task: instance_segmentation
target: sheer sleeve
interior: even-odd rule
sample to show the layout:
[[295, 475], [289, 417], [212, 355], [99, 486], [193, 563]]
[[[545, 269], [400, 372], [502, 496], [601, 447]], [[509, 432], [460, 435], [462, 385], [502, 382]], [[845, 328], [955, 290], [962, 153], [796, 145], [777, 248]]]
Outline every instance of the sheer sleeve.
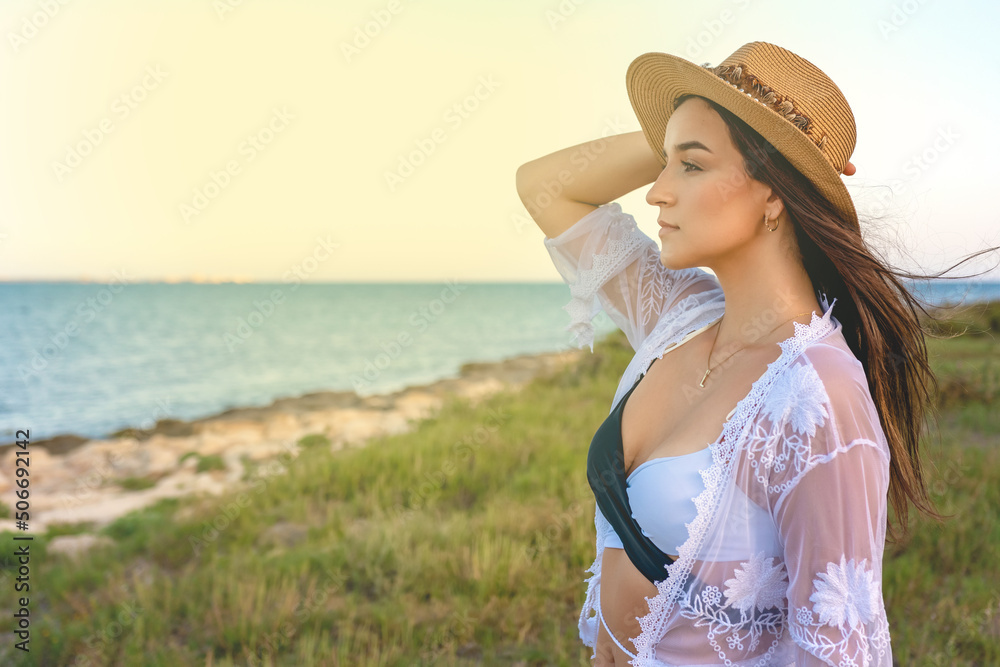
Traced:
[[779, 535], [788, 574], [787, 592], [789, 632], [796, 645], [796, 666], [816, 665], [892, 667], [889, 633], [882, 597], [882, 560], [886, 527], [889, 453], [861, 364], [848, 351], [820, 345], [790, 369], [767, 410], [784, 425], [782, 441], [762, 462], [768, 470], [767, 501]]
[[586, 215], [561, 234], [543, 241], [556, 268], [570, 288], [571, 300], [564, 308], [570, 315], [570, 324], [565, 328], [573, 333], [579, 348], [589, 345], [593, 353], [594, 330], [591, 322], [602, 308], [626, 336], [632, 346], [636, 350], [656, 325], [661, 316], [686, 296], [719, 286], [713, 275], [699, 268], [691, 268], [674, 271], [662, 266], [658, 243], [642, 232], [631, 215], [623, 212], [619, 204], [613, 202], [601, 206]]

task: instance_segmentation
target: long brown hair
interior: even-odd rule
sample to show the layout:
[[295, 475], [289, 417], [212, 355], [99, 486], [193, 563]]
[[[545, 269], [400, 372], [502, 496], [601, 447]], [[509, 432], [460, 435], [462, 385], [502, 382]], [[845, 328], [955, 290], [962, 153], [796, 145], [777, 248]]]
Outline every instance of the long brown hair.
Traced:
[[[917, 308], [930, 320], [937, 320], [898, 278], [917, 280], [938, 278], [963, 262], [998, 248], [987, 248], [966, 258], [937, 274], [925, 275], [910, 273], [891, 267], [868, 247], [860, 233], [851, 227], [824, 196], [762, 136], [734, 114], [710, 100], [701, 97], [720, 114], [742, 156], [748, 176], [772, 188], [781, 198], [794, 228], [803, 263], [815, 290], [837, 300], [838, 314], [846, 341], [865, 369], [867, 380], [891, 452], [889, 496], [905, 537], [908, 530], [908, 499], [921, 511], [937, 520], [944, 518], [932, 507], [921, 466], [919, 445], [926, 413], [939, 386], [930, 367], [924, 337], [933, 333], [924, 330], [917, 314]], [[677, 99], [674, 108], [693, 96], [686, 95]], [[890, 538], [899, 537], [890, 525]]]

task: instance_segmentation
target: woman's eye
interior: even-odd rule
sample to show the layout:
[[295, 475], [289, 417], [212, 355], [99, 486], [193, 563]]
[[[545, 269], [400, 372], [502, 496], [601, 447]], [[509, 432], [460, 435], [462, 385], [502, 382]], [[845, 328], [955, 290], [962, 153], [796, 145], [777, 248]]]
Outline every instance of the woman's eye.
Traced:
[[700, 168], [690, 162], [682, 161], [682, 165], [684, 165], [684, 171], [689, 172], [695, 170], [700, 170]]

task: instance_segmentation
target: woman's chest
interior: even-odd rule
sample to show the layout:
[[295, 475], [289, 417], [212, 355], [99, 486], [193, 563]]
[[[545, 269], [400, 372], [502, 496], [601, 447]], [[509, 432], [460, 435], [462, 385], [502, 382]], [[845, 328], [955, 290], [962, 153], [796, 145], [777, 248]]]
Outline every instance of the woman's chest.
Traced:
[[702, 387], [701, 383], [707, 370], [711, 339], [700, 334], [675, 350], [669, 348], [661, 358], [654, 358], [646, 373], [625, 397], [621, 412], [621, 437], [623, 456], [627, 476], [644, 463], [655, 459], [688, 455], [705, 449], [722, 437], [723, 428], [737, 406], [780, 353], [780, 347], [741, 350], [726, 359], [732, 351], [712, 351], [712, 371]]

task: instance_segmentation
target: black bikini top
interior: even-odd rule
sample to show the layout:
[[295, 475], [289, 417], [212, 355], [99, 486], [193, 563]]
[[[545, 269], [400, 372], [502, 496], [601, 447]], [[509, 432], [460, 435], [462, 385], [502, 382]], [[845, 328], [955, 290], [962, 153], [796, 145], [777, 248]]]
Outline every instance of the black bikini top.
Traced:
[[601, 511], [621, 540], [625, 551], [632, 563], [653, 584], [667, 578], [665, 567], [675, 561], [657, 547], [642, 531], [638, 523], [633, 517], [627, 494], [627, 488], [621, 431], [621, 416], [625, 403], [644, 375], [643, 373], [597, 430], [589, 449], [587, 463], [587, 477]]

